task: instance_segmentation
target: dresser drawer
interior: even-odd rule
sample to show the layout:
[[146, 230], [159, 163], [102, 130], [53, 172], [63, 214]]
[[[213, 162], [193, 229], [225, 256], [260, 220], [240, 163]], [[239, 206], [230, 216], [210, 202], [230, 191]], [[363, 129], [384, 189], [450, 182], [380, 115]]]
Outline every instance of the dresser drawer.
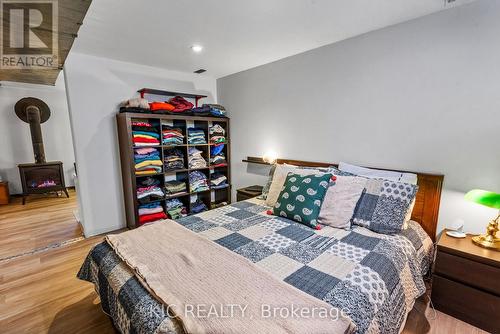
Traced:
[[434, 273], [461, 282], [497, 295], [500, 295], [500, 269], [489, 265], [477, 262], [441, 251], [438, 251], [436, 258]]
[[496, 296], [434, 274], [432, 288], [432, 301], [436, 309], [483, 329], [492, 333], [500, 333], [500, 322], [498, 319], [498, 310], [500, 310], [500, 298]]

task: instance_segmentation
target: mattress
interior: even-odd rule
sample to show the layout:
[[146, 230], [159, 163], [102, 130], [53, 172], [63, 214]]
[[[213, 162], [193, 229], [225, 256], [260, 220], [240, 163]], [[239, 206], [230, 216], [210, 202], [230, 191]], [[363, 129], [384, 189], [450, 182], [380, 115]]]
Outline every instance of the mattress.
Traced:
[[[286, 283], [343, 310], [354, 321], [357, 333], [399, 333], [408, 313], [413, 306], [415, 299], [425, 293], [424, 275], [429, 270], [433, 255], [432, 241], [418, 223], [410, 221], [407, 229], [397, 235], [386, 235], [375, 233], [363, 227], [355, 226], [349, 230], [337, 229], [325, 226], [319, 231], [284, 218], [268, 215], [266, 206], [259, 199], [252, 199], [177, 220], [183, 226], [246, 258]], [[140, 280], [125, 263], [121, 260], [107, 243], [103, 242], [94, 247], [87, 257], [78, 274], [79, 278], [93, 283], [100, 298], [103, 311], [111, 317], [116, 328], [123, 333], [183, 333], [181, 325], [169, 316], [167, 306], [162, 304], [141, 284]]]

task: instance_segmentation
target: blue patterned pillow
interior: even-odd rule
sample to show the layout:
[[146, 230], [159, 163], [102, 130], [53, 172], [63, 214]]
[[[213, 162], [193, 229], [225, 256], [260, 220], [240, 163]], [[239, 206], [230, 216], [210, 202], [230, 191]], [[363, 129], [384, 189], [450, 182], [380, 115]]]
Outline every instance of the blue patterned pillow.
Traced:
[[273, 214], [277, 216], [281, 216], [301, 223], [308, 226], [319, 229], [318, 221], [317, 220], [323, 200], [325, 196], [332, 174], [318, 174], [302, 176], [298, 174], [288, 173], [284, 186], [273, 209]]
[[416, 196], [418, 189], [417, 185], [381, 179], [367, 179], [365, 189], [356, 206], [352, 220], [353, 224], [365, 227], [377, 233], [390, 234], [395, 234], [402, 230], [409, 210], [411, 210], [412, 203]]

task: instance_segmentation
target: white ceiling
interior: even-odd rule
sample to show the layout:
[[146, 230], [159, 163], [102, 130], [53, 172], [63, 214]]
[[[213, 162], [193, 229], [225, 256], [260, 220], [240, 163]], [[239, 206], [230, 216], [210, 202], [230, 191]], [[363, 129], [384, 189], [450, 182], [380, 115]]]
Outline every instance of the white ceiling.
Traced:
[[[93, 0], [73, 48], [77, 52], [174, 70], [191, 72], [200, 68], [207, 69], [206, 75], [218, 78], [351, 37], [462, 4], [472, 0], [457, 0], [447, 6], [445, 0], [200, 0]], [[192, 44], [201, 44], [205, 49], [199, 54], [195, 54], [189, 49]]]

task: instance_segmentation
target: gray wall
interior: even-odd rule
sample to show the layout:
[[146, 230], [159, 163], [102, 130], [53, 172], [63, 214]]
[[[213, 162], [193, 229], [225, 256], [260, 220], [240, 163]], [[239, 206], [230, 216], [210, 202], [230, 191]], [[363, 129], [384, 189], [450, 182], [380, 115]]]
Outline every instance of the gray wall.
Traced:
[[67, 101], [63, 76], [60, 75], [55, 86], [49, 86], [8, 82], [3, 82], [0, 88], [0, 141], [1, 145], [0, 164], [0, 175], [3, 179], [8, 181], [11, 194], [22, 194], [22, 188], [17, 164], [34, 162], [34, 157], [30, 133], [29, 125], [20, 120], [14, 113], [14, 104], [23, 97], [36, 97], [47, 103], [51, 110], [51, 116], [49, 120], [41, 125], [45, 152], [47, 161], [62, 161], [65, 174], [65, 179], [67, 187], [73, 185], [74, 157]]
[[373, 32], [217, 80], [218, 100], [230, 110], [232, 135], [233, 180], [236, 188], [265, 181], [266, 169], [245, 164], [240, 160], [248, 155], [260, 156], [270, 149], [276, 151], [279, 157], [332, 162], [345, 161], [364, 165], [441, 173], [445, 174], [445, 191], [443, 195], [438, 230], [459, 218], [466, 220], [466, 230], [482, 232], [487, 222], [496, 212], [464, 201], [462, 193], [473, 188], [482, 188], [500, 192], [500, 156], [498, 147], [500, 119], [500, 1], [484, 0], [474, 3]]
[[76, 53], [71, 53], [65, 65], [65, 72], [71, 123], [74, 141], [76, 162], [78, 171], [78, 183], [77, 187], [80, 203], [80, 216], [86, 237], [126, 227], [116, 123], [116, 116], [119, 104], [123, 101], [138, 96], [137, 90], [144, 87], [183, 92], [197, 92], [210, 96], [205, 101], [209, 103], [215, 101], [216, 89], [215, 79], [202, 75], [177, 72]]

